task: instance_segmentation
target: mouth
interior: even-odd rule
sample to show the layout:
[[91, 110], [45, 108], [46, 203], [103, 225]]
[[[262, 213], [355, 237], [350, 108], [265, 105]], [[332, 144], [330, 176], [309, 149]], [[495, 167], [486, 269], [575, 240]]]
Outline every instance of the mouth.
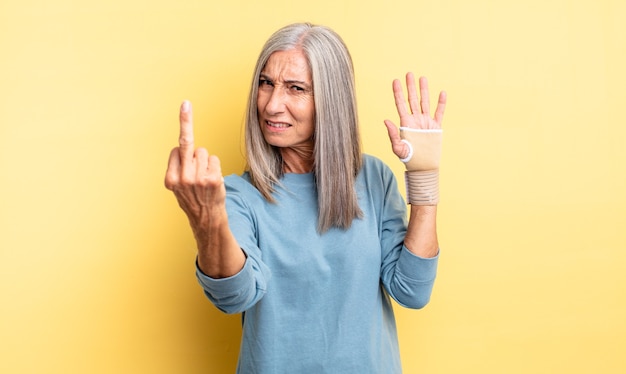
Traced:
[[266, 121], [266, 124], [270, 127], [276, 129], [283, 129], [287, 128], [292, 126], [291, 125], [287, 123], [279, 122]]

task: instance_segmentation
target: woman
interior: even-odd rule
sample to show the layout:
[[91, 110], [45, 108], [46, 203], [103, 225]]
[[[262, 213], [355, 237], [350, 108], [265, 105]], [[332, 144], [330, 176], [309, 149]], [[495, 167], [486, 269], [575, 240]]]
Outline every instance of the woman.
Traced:
[[390, 297], [405, 307], [421, 308], [428, 302], [435, 276], [439, 249], [436, 230], [437, 176], [440, 129], [446, 98], [441, 92], [434, 118], [430, 118], [427, 81], [420, 79], [420, 102], [412, 73], [407, 75], [410, 110], [406, 108], [401, 82], [394, 80], [393, 89], [401, 123], [401, 131], [390, 121], [385, 121], [394, 152], [407, 164], [408, 197], [411, 207], [408, 223], [405, 204], [391, 170], [378, 159], [360, 152], [352, 60], [341, 38], [329, 28], [307, 24], [292, 24], [277, 31], [266, 43], [257, 62], [248, 103], [246, 123], [246, 173], [222, 178], [219, 159], [202, 148], [194, 149], [191, 105], [185, 101], [180, 110], [180, 146], [171, 151], [165, 182], [188, 217], [198, 246], [197, 277], [208, 298], [225, 313], [243, 313], [243, 333], [237, 373], [400, 373], [401, 369], [395, 324]]

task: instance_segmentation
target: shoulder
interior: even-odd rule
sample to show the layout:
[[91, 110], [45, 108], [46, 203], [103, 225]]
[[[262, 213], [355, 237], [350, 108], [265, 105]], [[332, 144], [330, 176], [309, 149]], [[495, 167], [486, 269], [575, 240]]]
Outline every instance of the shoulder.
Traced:
[[261, 196], [258, 190], [254, 187], [250, 181], [250, 178], [247, 172], [240, 175], [234, 174], [224, 177], [224, 182], [227, 194], [229, 197], [238, 196], [247, 200], [256, 198]]
[[393, 173], [391, 169], [388, 165], [378, 158], [372, 155], [367, 154], [363, 154], [363, 163], [361, 173], [367, 177], [371, 177], [376, 176], [381, 177], [385, 179], [393, 177]]
[[389, 190], [397, 189], [397, 182], [394, 173], [388, 165], [375, 156], [364, 154], [363, 157], [363, 164], [358, 176], [357, 177], [357, 183], [363, 186], [368, 190], [370, 194], [381, 194], [386, 195]]
[[251, 227], [256, 227], [258, 209], [267, 203], [260, 193], [251, 183], [247, 173], [240, 175], [233, 174], [224, 177], [224, 181], [226, 192], [226, 209], [228, 214], [229, 224], [233, 232], [237, 231], [244, 232]]
[[242, 175], [232, 174], [224, 177], [224, 182], [227, 189], [246, 189], [249, 187], [253, 187], [246, 172]]
[[377, 157], [369, 154], [362, 154], [363, 161], [363, 165], [366, 166], [366, 165], [377, 166], [379, 167], [382, 166], [386, 167], [387, 165], [381, 160]]

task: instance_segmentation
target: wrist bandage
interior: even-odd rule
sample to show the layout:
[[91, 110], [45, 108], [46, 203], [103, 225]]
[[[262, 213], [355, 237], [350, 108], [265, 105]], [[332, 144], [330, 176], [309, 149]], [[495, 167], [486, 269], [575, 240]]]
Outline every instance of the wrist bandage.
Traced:
[[401, 160], [406, 166], [405, 178], [407, 193], [407, 200], [409, 204], [416, 205], [435, 205], [439, 202], [438, 171], [441, 154], [442, 134], [442, 129], [417, 129], [401, 127], [400, 134], [402, 141], [408, 145], [409, 149], [409, 154]]

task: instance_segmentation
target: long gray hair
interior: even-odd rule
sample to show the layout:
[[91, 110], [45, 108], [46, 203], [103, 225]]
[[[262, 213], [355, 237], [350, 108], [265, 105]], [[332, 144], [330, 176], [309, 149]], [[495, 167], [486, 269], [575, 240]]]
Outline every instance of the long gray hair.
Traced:
[[345, 44], [339, 35], [327, 27], [303, 23], [299, 23], [286, 26], [278, 30], [268, 39], [261, 52], [256, 65], [248, 101], [245, 134], [247, 169], [251, 177], [251, 182], [269, 202], [274, 202], [272, 195], [276, 186], [283, 175], [283, 163], [279, 149], [267, 143], [262, 134], [258, 119], [257, 95], [260, 75], [271, 54], [278, 51], [301, 49], [306, 56], [312, 74], [315, 111], [314, 152], [314, 173], [317, 187], [319, 212], [318, 219], [318, 231], [322, 233], [333, 227], [344, 229], [350, 228], [353, 219], [362, 217], [362, 212], [358, 204], [355, 182], [356, 177], [362, 165], [352, 60]]

